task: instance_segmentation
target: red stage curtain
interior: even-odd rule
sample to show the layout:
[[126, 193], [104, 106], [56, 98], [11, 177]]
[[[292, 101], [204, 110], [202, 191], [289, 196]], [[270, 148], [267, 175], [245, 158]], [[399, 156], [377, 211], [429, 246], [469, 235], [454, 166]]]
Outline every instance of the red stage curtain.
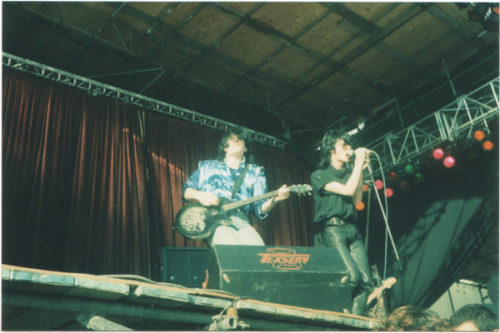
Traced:
[[[262, 233], [266, 244], [288, 246], [313, 246], [313, 230], [314, 202], [312, 198], [312, 193], [309, 195], [299, 195], [292, 193], [289, 199], [278, 204], [267, 219], [261, 222], [256, 222], [257, 229], [262, 228]], [[291, 185], [295, 185], [310, 184], [310, 180], [311, 168], [298, 156], [282, 150], [274, 149], [270, 147], [263, 147], [256, 152], [256, 159], [259, 164], [265, 166], [269, 190], [276, 190], [284, 184]]]
[[193, 247], [204, 246], [203, 242], [187, 240], [173, 229], [175, 216], [182, 206], [181, 196], [183, 184], [194, 170], [196, 170], [199, 161], [215, 157], [217, 140], [219, 133], [206, 127], [197, 126], [187, 122], [164, 115], [152, 114], [146, 114], [145, 120], [146, 138], [146, 143], [150, 168], [148, 172], [150, 176], [149, 207], [152, 228], [151, 233], [152, 241], [157, 254], [161, 247]]
[[[172, 229], [175, 215], [182, 205], [180, 196], [182, 184], [197, 167], [199, 161], [214, 158], [221, 133], [205, 127], [100, 97], [93, 97], [79, 90], [20, 72], [8, 70], [3, 75], [3, 226], [3, 263], [28, 267], [97, 274], [134, 274], [154, 278], [161, 247], [205, 246], [200, 242], [186, 240]], [[312, 197], [299, 198], [293, 194], [290, 199], [280, 204], [265, 221], [254, 221], [268, 245], [312, 246], [311, 220], [313, 213]], [[310, 170], [308, 165], [294, 154], [258, 144], [255, 150], [258, 164], [265, 166], [270, 192], [283, 184], [298, 184], [309, 183]]]
[[101, 98], [96, 98], [76, 90], [29, 76], [6, 72], [4, 76], [3, 133], [3, 262], [22, 266], [90, 273], [126, 273], [145, 274], [149, 271], [148, 262], [148, 236], [144, 213], [144, 176], [142, 143], [140, 137], [138, 112], [123, 104]]

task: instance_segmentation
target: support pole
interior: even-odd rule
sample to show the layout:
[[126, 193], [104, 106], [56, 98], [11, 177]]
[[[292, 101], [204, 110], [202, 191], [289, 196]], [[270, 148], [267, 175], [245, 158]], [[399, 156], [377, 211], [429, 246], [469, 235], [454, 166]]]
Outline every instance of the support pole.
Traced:
[[368, 188], [367, 208], [367, 210], [366, 227], [365, 238], [365, 246], [366, 250], [368, 250], [369, 240], [369, 230], [370, 218], [371, 200], [371, 188]]
[[[378, 191], [375, 191], [376, 196], [378, 200], [381, 210], [382, 215], [386, 226], [386, 230], [389, 236], [399, 267], [402, 272], [403, 269], [398, 253], [397, 249], [392, 236], [388, 222], [386, 213], [384, 210]], [[373, 171], [372, 173], [371, 163], [368, 163], [368, 169], [374, 185], [375, 183], [373, 177]]]
[[87, 328], [91, 330], [98, 331], [134, 331], [127, 327], [120, 325], [102, 317], [98, 316], [93, 316], [89, 317], [85, 315], [80, 315], [77, 317], [77, 321]]
[[454, 95], [456, 96], [456, 91], [454, 86], [449, 72], [445, 61], [444, 56], [441, 60], [446, 74], [450, 84], [450, 86]]
[[[190, 309], [183, 310], [181, 309], [154, 307], [136, 304], [119, 303], [66, 297], [42, 295], [29, 295], [18, 293], [2, 292], [2, 305], [15, 306], [31, 309], [37, 309], [74, 312], [76, 318], [82, 314], [82, 309], [97, 309], [100, 314], [112, 317], [137, 318], [144, 320], [151, 320], [160, 321], [168, 324], [169, 322], [180, 323], [205, 327], [213, 322], [213, 315], [206, 311], [198, 311]], [[376, 320], [371, 319], [367, 321], [357, 316], [336, 316], [335, 321], [320, 318], [315, 322], [303, 324], [292, 316], [286, 317], [281, 321], [269, 314], [261, 319], [244, 316], [240, 317], [248, 326], [251, 330], [270, 331], [313, 331], [338, 330], [343, 327], [362, 327], [368, 330], [372, 330], [380, 323]], [[103, 320], [93, 317], [95, 321], [89, 321], [92, 326], [105, 325]], [[131, 330], [126, 327], [122, 330]], [[112, 323], [108, 321], [106, 325]]]

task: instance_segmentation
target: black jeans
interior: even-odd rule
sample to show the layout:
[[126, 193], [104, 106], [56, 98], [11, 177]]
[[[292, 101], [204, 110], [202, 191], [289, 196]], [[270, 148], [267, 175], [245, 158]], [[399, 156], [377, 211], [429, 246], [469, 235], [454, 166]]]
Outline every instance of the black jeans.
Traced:
[[353, 291], [353, 305], [352, 314], [364, 315], [365, 303], [369, 293], [373, 285], [371, 275], [367, 254], [363, 241], [355, 225], [351, 224], [344, 224], [346, 225], [326, 226], [324, 230], [315, 236], [315, 246], [320, 247], [328, 247], [337, 249], [345, 264], [350, 274], [350, 280]]
[[317, 238], [316, 246], [336, 248], [341, 256], [349, 271], [351, 284], [355, 286], [362, 284], [372, 285], [371, 275], [366, 250], [360, 234], [355, 225], [351, 224], [344, 224], [346, 225], [334, 226], [327, 226], [321, 234], [319, 241], [323, 244], [317, 244], [318, 240]]

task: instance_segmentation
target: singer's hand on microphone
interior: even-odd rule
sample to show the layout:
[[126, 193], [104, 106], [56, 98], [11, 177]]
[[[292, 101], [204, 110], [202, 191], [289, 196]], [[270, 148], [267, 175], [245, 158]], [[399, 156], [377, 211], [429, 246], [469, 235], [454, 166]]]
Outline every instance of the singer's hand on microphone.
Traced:
[[357, 159], [364, 161], [364, 159], [368, 156], [369, 152], [369, 150], [363, 147], [359, 147], [361, 148], [357, 148], [354, 152], [356, 156], [356, 160], [359, 160]]

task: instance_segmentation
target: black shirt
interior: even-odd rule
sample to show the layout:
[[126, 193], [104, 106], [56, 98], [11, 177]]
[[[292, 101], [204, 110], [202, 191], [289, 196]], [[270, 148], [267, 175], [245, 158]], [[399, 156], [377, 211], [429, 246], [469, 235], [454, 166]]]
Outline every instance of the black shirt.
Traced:
[[318, 223], [322, 221], [327, 220], [333, 217], [337, 217], [347, 222], [354, 222], [356, 218], [356, 213], [352, 199], [352, 196], [346, 196], [326, 191], [323, 187], [329, 183], [335, 181], [342, 184], [346, 184], [350, 177], [352, 170], [345, 167], [341, 170], [335, 169], [332, 165], [325, 169], [318, 169], [311, 174], [311, 184], [313, 191], [315, 206], [314, 222]]

